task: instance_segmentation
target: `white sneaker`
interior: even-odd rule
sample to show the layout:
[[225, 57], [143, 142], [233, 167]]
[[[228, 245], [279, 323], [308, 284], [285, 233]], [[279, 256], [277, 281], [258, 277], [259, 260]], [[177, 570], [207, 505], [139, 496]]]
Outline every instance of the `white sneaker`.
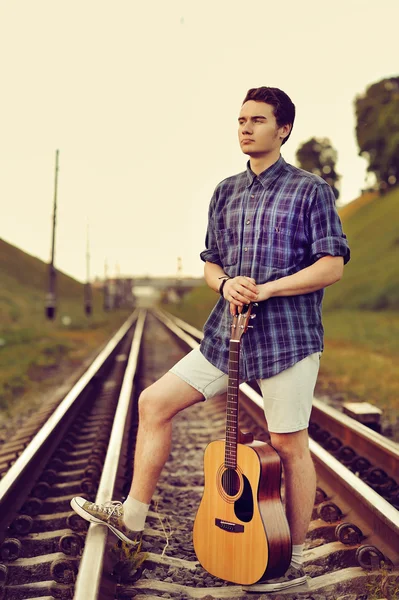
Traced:
[[125, 524], [123, 518], [123, 504], [119, 501], [109, 501], [103, 504], [96, 504], [88, 501], [84, 498], [80, 497], [73, 497], [70, 503], [74, 511], [81, 517], [90, 522], [106, 525], [118, 538], [130, 545], [137, 545], [141, 540], [143, 531], [138, 532], [128, 528]]
[[251, 585], [243, 585], [242, 589], [247, 592], [273, 592], [283, 590], [292, 587], [302, 585], [307, 582], [307, 576], [302, 568], [298, 569], [292, 566], [290, 566], [284, 575], [280, 577], [266, 580], [261, 580], [258, 582]]

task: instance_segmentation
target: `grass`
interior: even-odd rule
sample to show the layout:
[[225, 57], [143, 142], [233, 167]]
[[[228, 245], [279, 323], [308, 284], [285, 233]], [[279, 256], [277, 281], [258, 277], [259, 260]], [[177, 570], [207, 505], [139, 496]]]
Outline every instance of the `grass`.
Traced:
[[382, 196], [372, 196], [368, 194], [349, 204], [341, 210], [340, 214], [351, 249], [351, 259], [345, 268], [344, 276], [339, 285], [335, 285], [327, 290], [324, 305], [327, 310], [348, 308], [384, 311], [399, 310], [399, 278], [398, 274], [399, 254], [399, 233], [398, 229], [399, 215], [399, 186]]
[[338, 395], [341, 399], [347, 401], [366, 401], [376, 405], [384, 411], [384, 421], [386, 426], [394, 426], [399, 418], [399, 381], [397, 375], [397, 365], [399, 357], [399, 312], [374, 313], [370, 311], [339, 310], [324, 313], [325, 339], [325, 347], [317, 387], [317, 394]]
[[2, 332], [3, 344], [0, 348], [0, 426], [7, 426], [8, 421], [15, 416], [29, 413], [40, 406], [47, 392], [65, 383], [65, 379], [73, 373], [80, 369], [85, 359], [97, 352], [118, 328], [131, 312], [127, 310], [106, 314], [99, 314], [89, 319], [83, 317], [67, 328], [58, 321], [54, 323], [39, 319], [30, 327], [24, 327], [20, 334], [12, 330]]
[[82, 366], [83, 361], [97, 351], [130, 314], [130, 310], [104, 312], [102, 308], [102, 294], [98, 291], [93, 291], [93, 314], [88, 317], [83, 312], [83, 285], [65, 274], [57, 273], [57, 304], [56, 320], [48, 321], [44, 315], [44, 299], [47, 287], [48, 266], [41, 261], [0, 239], [0, 426], [6, 426], [11, 417], [24, 414], [41, 405], [44, 395], [51, 389], [65, 383], [65, 379]]
[[194, 289], [189, 294], [185, 296], [177, 304], [164, 304], [164, 308], [199, 329], [202, 329], [204, 324], [212, 309], [215, 305], [218, 299], [218, 296], [204, 284], [204, 285]]

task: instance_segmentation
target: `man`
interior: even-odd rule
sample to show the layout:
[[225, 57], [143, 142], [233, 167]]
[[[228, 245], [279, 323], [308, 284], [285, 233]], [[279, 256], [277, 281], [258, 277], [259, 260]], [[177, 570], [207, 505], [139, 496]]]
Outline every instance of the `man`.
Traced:
[[79, 498], [72, 499], [72, 507], [85, 519], [107, 525], [123, 540], [134, 542], [144, 527], [145, 517], [161, 471], [170, 453], [171, 421], [175, 414], [189, 406], [222, 393], [226, 390], [231, 317], [246, 304], [256, 301], [259, 305], [254, 328], [242, 338], [240, 373], [243, 380], [257, 380], [261, 389], [272, 444], [281, 457], [284, 469], [286, 496], [286, 511], [293, 543], [292, 561], [284, 576], [244, 587], [246, 591], [273, 592], [304, 583], [307, 578], [302, 568], [304, 542], [314, 504], [316, 477], [308, 446], [308, 426], [323, 340], [321, 309], [323, 289], [341, 279], [344, 264], [349, 260], [349, 249], [335, 207], [335, 198], [331, 188], [323, 179], [286, 163], [280, 153], [281, 146], [289, 139], [295, 116], [295, 107], [287, 94], [276, 88], [249, 89], [240, 111], [238, 132], [241, 150], [250, 157], [246, 171], [226, 179], [217, 186], [210, 204], [206, 248], [201, 254], [207, 284], [221, 296], [204, 327], [204, 337], [199, 350], [192, 351], [161, 378], [142, 393], [139, 400], [140, 422], [137, 439], [133, 483], [126, 503], [112, 502], [99, 506]]

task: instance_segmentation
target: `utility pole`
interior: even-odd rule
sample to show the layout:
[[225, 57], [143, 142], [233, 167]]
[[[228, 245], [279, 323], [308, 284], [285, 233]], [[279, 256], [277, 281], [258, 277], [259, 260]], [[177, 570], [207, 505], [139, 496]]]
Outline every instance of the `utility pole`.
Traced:
[[121, 287], [122, 281], [120, 277], [120, 268], [119, 263], [116, 263], [115, 268], [115, 289], [114, 304], [114, 308], [118, 309], [121, 307], [122, 301], [122, 289]]
[[55, 180], [54, 193], [53, 218], [52, 240], [51, 261], [49, 265], [49, 285], [45, 303], [45, 314], [48, 320], [54, 320], [56, 313], [56, 272], [54, 264], [55, 248], [55, 235], [56, 225], [57, 203], [58, 173], [59, 168], [58, 164], [59, 156], [59, 149], [56, 153]]
[[179, 298], [180, 299], [181, 299], [183, 295], [182, 284], [182, 269], [183, 271], [182, 262], [182, 258], [178, 256], [177, 261], [177, 277], [176, 284], [177, 288], [176, 291]]
[[110, 309], [110, 298], [108, 280], [108, 271], [107, 262], [105, 259], [104, 266], [104, 276], [103, 297], [103, 310], [105, 311], [109, 311]]
[[86, 261], [86, 283], [84, 289], [84, 304], [85, 312], [88, 316], [92, 314], [92, 291], [90, 281], [90, 264], [89, 241], [89, 225], [87, 222], [87, 238]]

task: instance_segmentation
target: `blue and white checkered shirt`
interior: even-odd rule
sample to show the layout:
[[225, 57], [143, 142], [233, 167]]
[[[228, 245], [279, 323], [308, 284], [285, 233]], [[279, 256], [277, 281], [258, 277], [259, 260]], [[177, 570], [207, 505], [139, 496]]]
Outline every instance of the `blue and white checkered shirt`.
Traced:
[[[241, 276], [253, 277], [258, 285], [296, 273], [326, 255], [343, 256], [345, 264], [350, 259], [350, 252], [335, 206], [335, 198], [331, 187], [320, 177], [288, 164], [281, 155], [275, 163], [257, 176], [251, 170], [248, 162], [246, 171], [223, 180], [217, 187], [210, 203], [206, 247], [200, 256], [203, 261], [219, 264], [230, 277]], [[240, 379], [247, 381], [271, 377], [313, 353], [323, 351], [323, 329], [321, 315], [323, 289], [315, 292], [301, 295], [270, 298], [253, 311], [258, 315], [251, 323], [254, 329], [249, 329], [241, 339]], [[204, 327], [204, 338], [199, 349], [210, 362], [224, 372], [228, 373], [228, 357], [232, 318], [229, 311], [229, 302], [220, 297]]]

